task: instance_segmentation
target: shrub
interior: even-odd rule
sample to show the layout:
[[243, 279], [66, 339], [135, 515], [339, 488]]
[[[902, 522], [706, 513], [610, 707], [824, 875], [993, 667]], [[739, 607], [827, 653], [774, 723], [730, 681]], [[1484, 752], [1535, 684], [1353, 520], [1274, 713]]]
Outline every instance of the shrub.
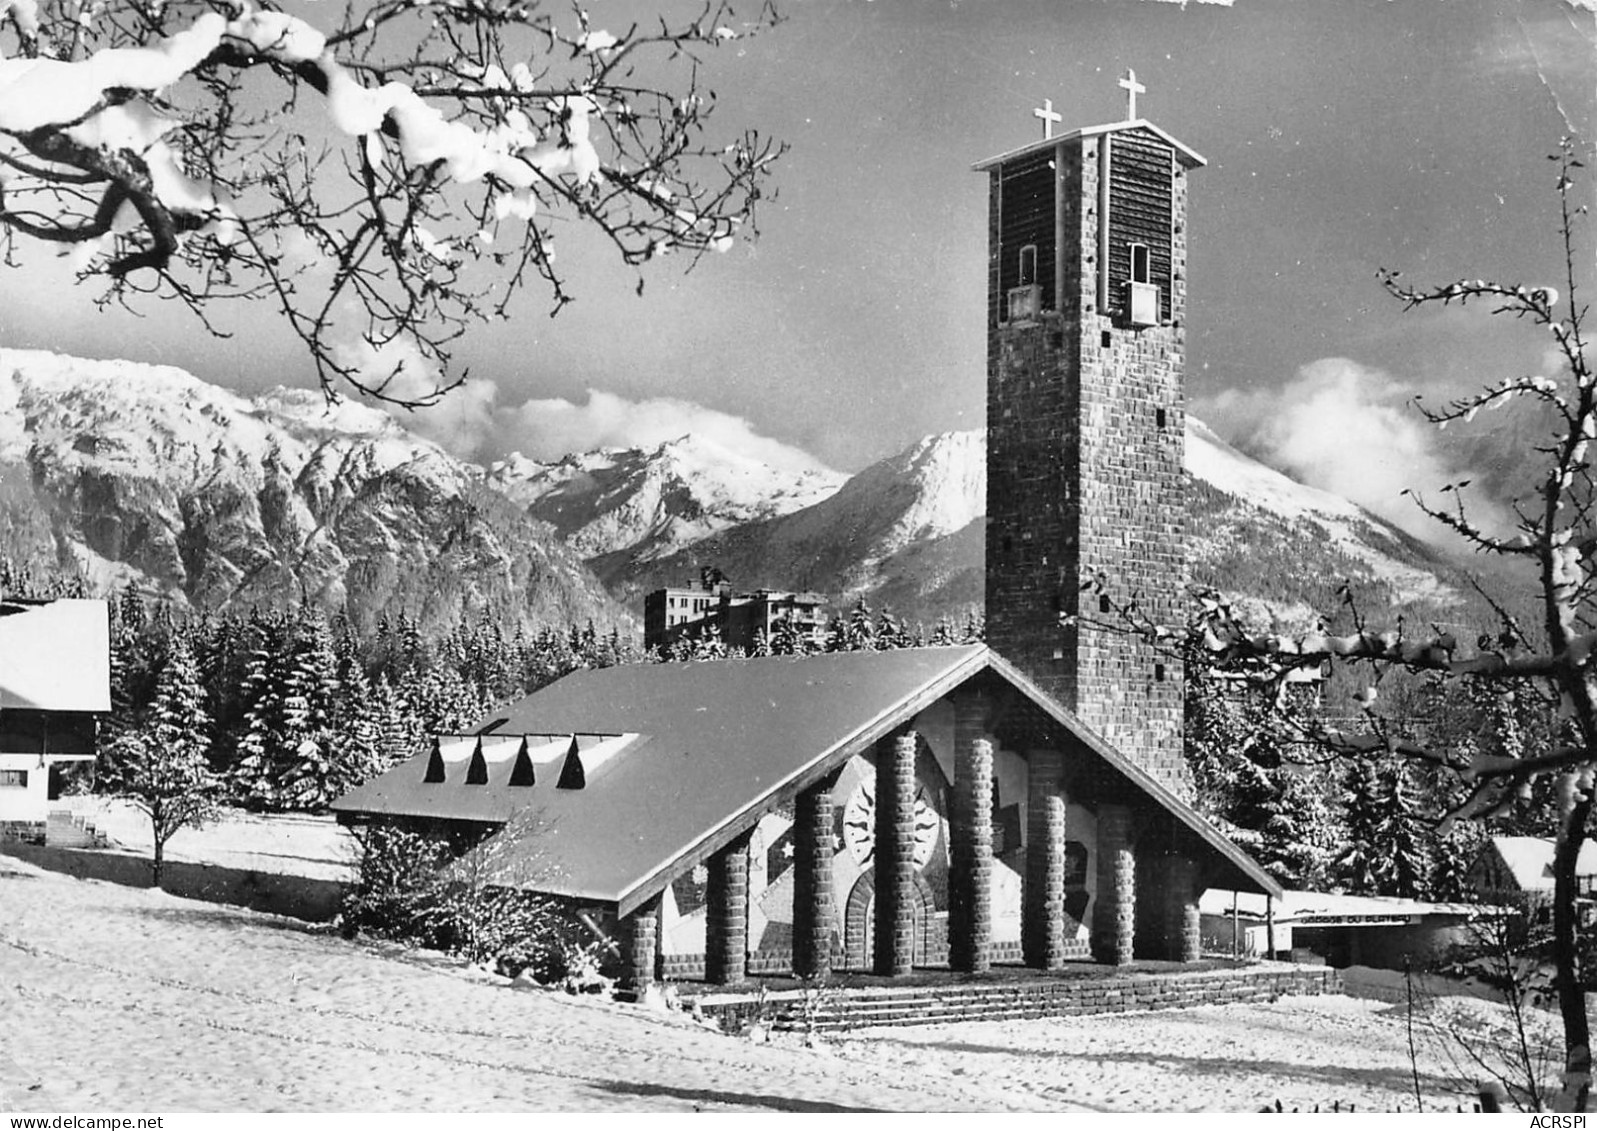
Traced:
[[481, 838], [399, 825], [373, 825], [364, 832], [357, 882], [344, 896], [341, 915], [347, 937], [359, 933], [458, 954], [473, 962], [497, 962], [500, 969], [512, 975], [527, 967], [555, 971], [553, 979], [564, 977], [569, 963], [564, 953], [582, 928], [557, 902], [538, 894], [484, 882], [486, 860], [481, 849]]

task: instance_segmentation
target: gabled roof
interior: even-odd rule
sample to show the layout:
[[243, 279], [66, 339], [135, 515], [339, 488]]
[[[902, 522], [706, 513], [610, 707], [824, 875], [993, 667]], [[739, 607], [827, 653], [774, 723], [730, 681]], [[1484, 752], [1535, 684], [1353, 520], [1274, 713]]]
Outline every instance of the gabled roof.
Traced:
[[985, 171], [1019, 158], [1051, 149], [1061, 144], [1096, 136], [1140, 128], [1149, 131], [1171, 146], [1186, 168], [1202, 167], [1208, 163], [1201, 155], [1146, 119], [1141, 118], [1075, 129], [1070, 132], [1039, 140], [974, 164], [972, 168], [976, 171]]
[[[1552, 839], [1528, 836], [1494, 836], [1490, 845], [1513, 878], [1518, 889], [1523, 892], [1552, 892], [1554, 884], [1552, 868], [1556, 845]], [[1576, 876], [1597, 876], [1597, 844], [1587, 840], [1581, 847], [1576, 866]]]
[[[1235, 879], [1276, 895], [1280, 889], [1262, 869], [1189, 807], [1096, 736], [986, 646], [972, 645], [807, 656], [660, 664], [634, 664], [573, 673], [500, 712], [492, 723], [494, 741], [519, 743], [521, 734], [548, 737], [625, 736], [601, 763], [584, 766], [583, 789], [561, 789], [556, 773], [541, 773], [522, 801], [519, 790], [465, 785], [463, 770], [451, 769], [444, 784], [421, 782], [431, 753], [414, 758], [333, 804], [341, 819], [402, 814], [494, 821], [500, 803], [487, 795], [518, 793], [511, 810], [534, 806], [541, 826], [524, 850], [539, 856], [540, 891], [616, 906], [623, 915], [662, 889], [688, 862], [702, 859], [751, 827], [767, 812], [907, 722], [961, 684], [987, 671], [1006, 681], [1188, 827], [1235, 869]], [[413, 799], [429, 790], [467, 795], [472, 801], [422, 802]], [[469, 757], [460, 741], [452, 747], [456, 762]]]
[[106, 712], [111, 710], [109, 616], [107, 603], [103, 600], [63, 599], [36, 605], [0, 605], [0, 710], [13, 709], [83, 712]]

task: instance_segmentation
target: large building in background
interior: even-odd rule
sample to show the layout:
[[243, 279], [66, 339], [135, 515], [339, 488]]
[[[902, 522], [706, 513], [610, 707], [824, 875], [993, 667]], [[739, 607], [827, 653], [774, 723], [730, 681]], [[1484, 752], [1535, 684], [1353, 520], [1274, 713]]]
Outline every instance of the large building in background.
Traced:
[[664, 587], [645, 596], [644, 650], [667, 649], [680, 640], [716, 634], [726, 646], [753, 655], [763, 638], [768, 644], [785, 621], [797, 636], [820, 643], [825, 630], [824, 598], [816, 593], [763, 589], [735, 594], [731, 585], [711, 575], [680, 588]]

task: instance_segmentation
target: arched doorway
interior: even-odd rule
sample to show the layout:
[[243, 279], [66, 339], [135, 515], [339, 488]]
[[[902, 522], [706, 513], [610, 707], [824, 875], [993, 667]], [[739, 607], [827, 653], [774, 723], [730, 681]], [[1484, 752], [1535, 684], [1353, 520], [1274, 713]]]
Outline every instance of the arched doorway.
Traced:
[[[858, 877], [847, 898], [844, 922], [845, 964], [848, 969], [869, 970], [873, 962], [875, 871], [873, 866]], [[914, 877], [912, 908], [912, 965], [944, 964], [947, 960], [947, 940], [935, 928], [938, 924], [933, 889], [918, 871]]]

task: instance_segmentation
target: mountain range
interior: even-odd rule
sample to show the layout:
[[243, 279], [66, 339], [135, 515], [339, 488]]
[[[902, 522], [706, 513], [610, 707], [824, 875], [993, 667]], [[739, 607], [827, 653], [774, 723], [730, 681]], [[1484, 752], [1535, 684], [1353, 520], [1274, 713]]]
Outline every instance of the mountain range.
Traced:
[[630, 624], [630, 619], [560, 537], [486, 482], [485, 472], [404, 429], [382, 411], [347, 403], [329, 409], [318, 393], [281, 389], [248, 400], [175, 368], [71, 358], [47, 352], [0, 349], [0, 537], [14, 565], [81, 574], [96, 591], [127, 586], [199, 608], [221, 609], [305, 602], [347, 611], [362, 630], [402, 612], [427, 628], [486, 613], [508, 624], [556, 624], [593, 618], [601, 626]]
[[[346, 402], [330, 407], [314, 392], [281, 389], [248, 399], [171, 368], [0, 348], [0, 531], [14, 564], [78, 572], [100, 590], [131, 584], [199, 608], [218, 609], [304, 601], [346, 610], [362, 628], [402, 612], [429, 627], [480, 614], [527, 626], [593, 619], [597, 625], [634, 628], [644, 592], [718, 567], [737, 588], [815, 589], [840, 609], [861, 598], [913, 622], [961, 618], [982, 605], [986, 439], [980, 430], [934, 434], [854, 475], [774, 468], [692, 435], [647, 449], [605, 449], [545, 463], [516, 454], [486, 468], [455, 457], [378, 410]], [[1442, 610], [1460, 600], [1461, 574], [1438, 552], [1338, 496], [1303, 486], [1234, 450], [1196, 420], [1188, 420], [1186, 459], [1191, 478], [1189, 548], [1194, 582], [1220, 588], [1272, 621], [1302, 622], [1335, 605], [1344, 578], [1369, 602]]]

